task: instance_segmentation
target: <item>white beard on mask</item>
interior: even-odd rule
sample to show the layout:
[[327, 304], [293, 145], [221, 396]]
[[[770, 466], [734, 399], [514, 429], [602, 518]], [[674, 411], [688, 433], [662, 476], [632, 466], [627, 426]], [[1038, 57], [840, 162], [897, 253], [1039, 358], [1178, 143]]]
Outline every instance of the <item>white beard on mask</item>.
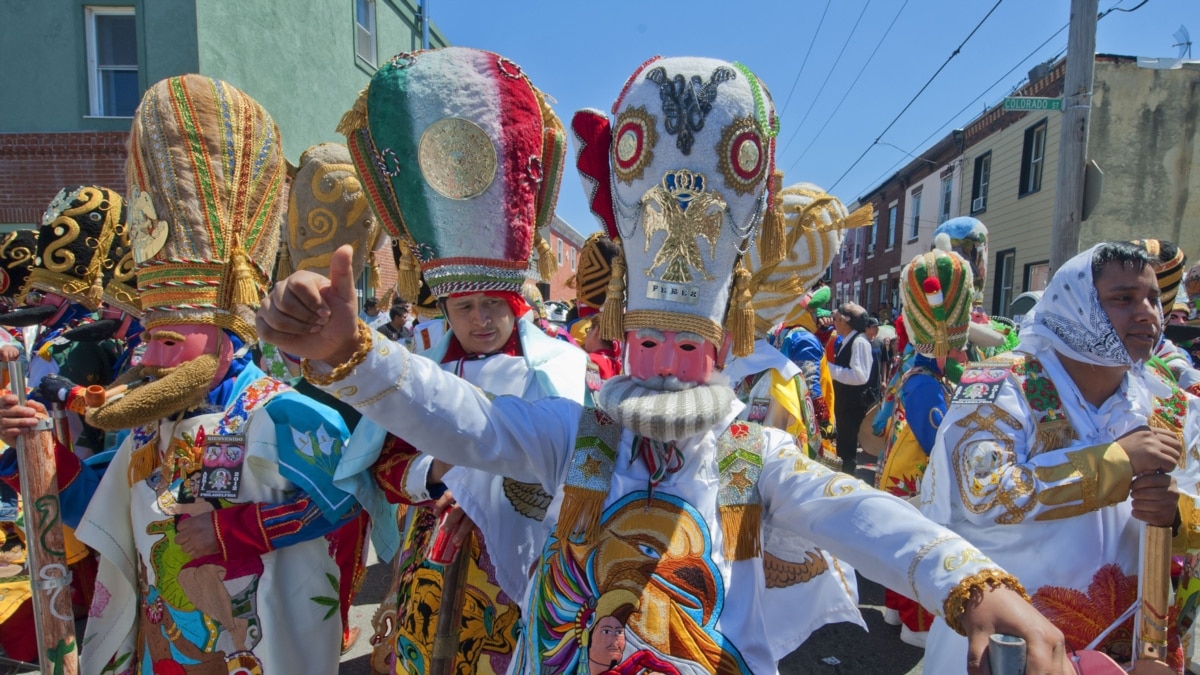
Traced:
[[[690, 385], [682, 389], [672, 389], [681, 382], [672, 377], [665, 381], [657, 377], [648, 382], [625, 375], [613, 377], [606, 381], [595, 398], [598, 407], [620, 425], [643, 437], [662, 442], [678, 441], [705, 431], [729, 414], [731, 406], [736, 397], [726, 378], [717, 372], [705, 384]], [[647, 384], [664, 387], [654, 388]]]

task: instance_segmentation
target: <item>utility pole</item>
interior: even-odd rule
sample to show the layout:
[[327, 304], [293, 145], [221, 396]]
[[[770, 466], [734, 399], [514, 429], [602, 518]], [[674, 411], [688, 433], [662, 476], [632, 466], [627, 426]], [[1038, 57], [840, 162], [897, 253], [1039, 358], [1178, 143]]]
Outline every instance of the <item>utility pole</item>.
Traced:
[[1051, 273], [1078, 253], [1087, 157], [1087, 144], [1091, 103], [1098, 11], [1098, 0], [1071, 0], [1068, 47], [1066, 56], [1063, 111], [1050, 260]]

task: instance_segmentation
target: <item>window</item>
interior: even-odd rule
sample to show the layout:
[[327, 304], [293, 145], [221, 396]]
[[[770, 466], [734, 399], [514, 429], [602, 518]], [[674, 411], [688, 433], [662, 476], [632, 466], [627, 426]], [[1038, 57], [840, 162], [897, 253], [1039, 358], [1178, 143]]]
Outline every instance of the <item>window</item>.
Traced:
[[861, 281], [855, 281], [853, 285], [853, 294], [851, 300], [853, 302], [856, 304], [860, 304], [861, 290]]
[[1042, 181], [1047, 125], [1047, 120], [1043, 119], [1025, 131], [1021, 168], [1019, 197], [1040, 191]]
[[990, 178], [991, 152], [989, 151], [975, 159], [971, 197], [972, 199], [970, 213], [972, 215], [985, 211], [987, 205], [988, 189]]
[[891, 289], [890, 304], [893, 309], [894, 316], [897, 316], [899, 311], [899, 289], [900, 281], [898, 277], [891, 281]]
[[865, 302], [863, 306], [869, 313], [872, 311], [871, 308], [873, 297], [872, 298], [873, 290], [873, 284], [867, 281], [866, 286], [866, 293]]
[[848, 257], [851, 244], [851, 237], [846, 237], [843, 241], [841, 248], [841, 254], [840, 267], [844, 268], [849, 263]]
[[878, 214], [874, 214], [868, 230], [867, 239], [867, 251], [868, 257], [873, 255], [876, 246], [878, 223]]
[[919, 234], [920, 214], [921, 210], [923, 188], [918, 188], [912, 192], [912, 209], [908, 239], [911, 241], [917, 240]]
[[1050, 276], [1050, 270], [1048, 261], [1038, 262], [1025, 265], [1024, 287], [1024, 291], [1042, 291], [1047, 287]]
[[571, 270], [574, 271], [576, 270], [577, 256], [577, 250], [573, 248], [570, 251]]
[[355, 0], [355, 48], [357, 57], [374, 68], [377, 62], [376, 35], [376, 9], [375, 0]]
[[140, 90], [138, 72], [138, 44], [136, 28], [136, 19], [133, 7], [86, 7], [85, 12], [86, 25], [85, 31], [90, 104], [89, 115], [104, 117], [132, 117], [140, 98]]
[[895, 201], [889, 206], [888, 213], [888, 233], [887, 250], [891, 250], [895, 244], [897, 232], [898, 206]]
[[863, 245], [861, 239], [859, 231], [855, 231], [852, 237], [853, 241], [852, 248], [852, 256], [854, 261], [858, 262], [862, 254]]
[[953, 187], [953, 174], [942, 179], [941, 184], [941, 201], [938, 224], [946, 222], [950, 217]]
[[1015, 258], [1015, 248], [997, 252], [996, 263], [997, 275], [996, 275], [993, 299], [993, 315], [1002, 316], [1009, 316], [1010, 309], [1013, 298], [1013, 290]]
[[561, 239], [558, 239], [556, 243], [557, 243], [557, 262], [559, 266], [563, 266], [563, 243]]

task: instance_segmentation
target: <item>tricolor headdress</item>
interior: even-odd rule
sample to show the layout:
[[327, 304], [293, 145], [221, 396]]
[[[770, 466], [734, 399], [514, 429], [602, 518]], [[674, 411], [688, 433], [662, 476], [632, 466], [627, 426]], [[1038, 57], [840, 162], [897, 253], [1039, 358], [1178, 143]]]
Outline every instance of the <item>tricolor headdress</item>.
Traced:
[[22, 297], [33, 289], [54, 293], [96, 312], [104, 298], [105, 285], [112, 281], [116, 271], [124, 264], [126, 274], [131, 266], [121, 259], [130, 253], [124, 200], [116, 191], [98, 185], [62, 189], [47, 208], [38, 234], [37, 253], [28, 277], [20, 293]]
[[745, 66], [710, 58], [653, 58], [633, 73], [614, 105], [615, 124], [600, 110], [579, 111], [571, 124], [579, 142], [577, 165], [584, 178], [591, 208], [602, 221], [613, 225], [623, 247], [623, 258], [617, 262], [601, 322], [602, 337], [621, 341], [624, 331], [642, 328], [693, 332], [720, 346], [727, 326], [734, 337], [734, 354], [745, 356], [752, 349], [754, 319], [749, 270], [743, 257], [763, 226], [762, 256], [771, 264], [785, 255], [779, 197], [779, 178], [774, 169], [774, 141], [778, 127], [770, 95], [761, 81]]
[[[347, 137], [353, 161], [366, 186], [371, 204], [389, 234], [400, 240], [399, 291], [407, 300], [417, 300], [421, 274], [435, 297], [444, 297], [452, 293], [502, 290], [520, 294], [538, 229], [552, 222], [563, 165], [566, 131], [545, 100], [516, 63], [496, 54], [476, 49], [453, 47], [395, 56], [381, 67], [337, 129]], [[539, 264], [543, 278], [554, 272], [549, 247], [539, 242]]]
[[146, 328], [167, 324], [216, 325], [229, 330], [248, 342], [255, 341], [254, 313], [267, 287], [278, 244], [283, 202], [281, 192], [286, 171], [279, 131], [267, 111], [246, 94], [227, 83], [198, 75], [183, 75], [158, 82], [146, 92], [135, 114], [129, 142], [127, 174], [131, 192], [129, 222]]
[[1183, 277], [1184, 267], [1186, 263], [1186, 257], [1182, 249], [1172, 242], [1164, 240], [1150, 239], [1139, 239], [1132, 242], [1145, 248], [1154, 262], [1153, 266], [1161, 294], [1160, 302], [1166, 313], [1173, 304]]
[[279, 275], [284, 277], [291, 269], [312, 271], [328, 276], [332, 252], [349, 243], [354, 249], [352, 268], [356, 280], [367, 262], [374, 262], [374, 250], [380, 230], [368, 203], [366, 192], [357, 176], [347, 146], [335, 143], [322, 143], [304, 150], [289, 191], [285, 247], [286, 261], [281, 259]]
[[[963, 216], [950, 219], [938, 226], [934, 232], [935, 246], [956, 253], [969, 263], [973, 278], [972, 282], [976, 295], [974, 299], [976, 303], [982, 302], [982, 290], [985, 286], [987, 278], [988, 240], [988, 229], [985, 224], [975, 218]], [[946, 236], [939, 239], [939, 235]]]
[[951, 351], [964, 348], [967, 343], [973, 296], [970, 265], [956, 253], [935, 249], [913, 259], [903, 270], [900, 288], [903, 321], [910, 341], [918, 353], [939, 358], [945, 357]]

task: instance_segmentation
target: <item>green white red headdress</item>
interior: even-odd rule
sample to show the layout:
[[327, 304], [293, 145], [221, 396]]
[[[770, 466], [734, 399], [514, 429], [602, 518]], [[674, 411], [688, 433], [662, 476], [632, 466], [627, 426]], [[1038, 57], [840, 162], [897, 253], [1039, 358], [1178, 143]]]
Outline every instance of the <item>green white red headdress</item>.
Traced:
[[420, 272], [434, 296], [443, 297], [453, 293], [501, 290], [520, 294], [534, 244], [538, 239], [541, 276], [552, 275], [554, 258], [536, 231], [552, 222], [565, 154], [565, 128], [519, 66], [500, 55], [476, 49], [451, 47], [398, 55], [382, 66], [337, 129], [346, 135], [352, 158], [383, 227], [402, 243], [398, 287], [407, 300], [417, 300]]
[[900, 288], [902, 301], [902, 317], [910, 342], [918, 353], [939, 358], [945, 357], [951, 351], [964, 348], [967, 343], [974, 290], [970, 265], [956, 253], [935, 249], [913, 259], [903, 270]]
[[618, 261], [601, 321], [602, 337], [620, 341], [625, 331], [643, 327], [696, 333], [720, 346], [727, 328], [733, 335], [734, 354], [745, 355], [752, 349], [754, 318], [749, 271], [743, 258], [763, 225], [763, 256], [772, 264], [785, 254], [779, 209], [779, 180], [774, 169], [774, 142], [778, 125], [770, 95], [761, 81], [745, 66], [712, 58], [652, 58], [637, 69], [612, 107], [615, 123], [599, 110], [578, 111], [571, 125], [579, 142], [577, 161], [593, 212], [618, 236], [623, 248], [623, 259]]

